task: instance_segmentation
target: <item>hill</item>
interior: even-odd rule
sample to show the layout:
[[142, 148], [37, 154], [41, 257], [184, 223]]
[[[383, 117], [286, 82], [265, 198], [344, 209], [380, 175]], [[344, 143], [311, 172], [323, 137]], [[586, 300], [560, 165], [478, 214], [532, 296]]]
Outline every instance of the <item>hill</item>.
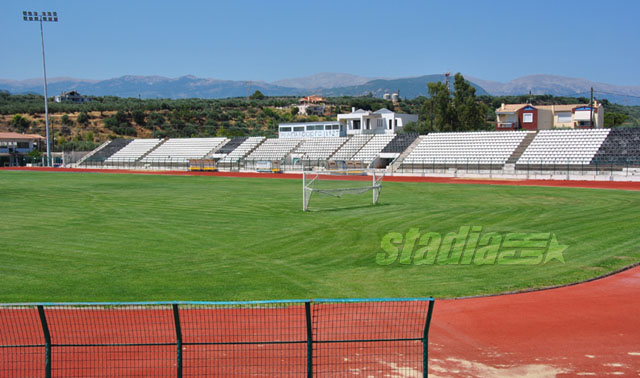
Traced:
[[[361, 96], [371, 94], [376, 97], [381, 97], [386, 93], [400, 92], [401, 97], [410, 99], [427, 94], [427, 82], [444, 81], [444, 76], [440, 74], [406, 78], [384, 79], [371, 79], [360, 76], [342, 73], [321, 73], [305, 77], [281, 80], [271, 83], [260, 81], [241, 81], [200, 78], [189, 75], [176, 78], [170, 78], [159, 76], [125, 76], [104, 80], [93, 80], [69, 78], [49, 78], [49, 94], [53, 96], [65, 91], [74, 90], [86, 95], [97, 96], [139, 97], [147, 99], [158, 98], [204, 98], [211, 99], [237, 97], [244, 97], [258, 89], [267, 96], [298, 96], [312, 94], [318, 94], [326, 96]], [[549, 94], [555, 96], [588, 97], [591, 87], [595, 87], [595, 97], [624, 105], [640, 105], [640, 86], [621, 86], [595, 82], [584, 79], [550, 75], [530, 75], [504, 83], [465, 76], [477, 90], [476, 95], [489, 94], [495, 96], [537, 94]], [[42, 93], [42, 79], [32, 79], [19, 81], [0, 79], [0, 90], [5, 90], [13, 94]]]
[[[273, 96], [292, 94], [297, 94], [295, 89], [283, 87], [263, 82], [251, 81], [238, 81], [201, 78], [189, 75], [176, 78], [168, 78], [160, 76], [133, 76], [129, 75], [111, 79], [98, 81], [64, 78], [55, 78], [48, 80], [48, 89], [51, 96], [67, 91], [74, 90], [86, 95], [99, 96], [107, 96], [153, 98], [218, 98], [241, 97], [247, 96], [248, 92], [258, 90]], [[23, 81], [0, 80], [0, 88], [13, 93], [42, 93], [42, 80], [31, 79]]]
[[502, 83], [494, 81], [488, 81], [471, 77], [467, 77], [467, 79], [483, 87], [486, 91], [495, 96], [516, 95], [528, 94], [530, 92], [535, 95], [550, 94], [556, 96], [589, 97], [591, 88], [593, 86], [596, 98], [607, 99], [612, 102], [624, 105], [640, 105], [640, 86], [620, 86], [590, 81], [585, 79], [568, 77], [553, 75], [530, 75], [512, 80], [506, 83]]
[[280, 80], [273, 82], [273, 84], [285, 87], [308, 90], [312, 90], [320, 88], [336, 88], [348, 86], [355, 86], [364, 84], [374, 79], [365, 77], [343, 73], [319, 73], [314, 75], [298, 78]]
[[[427, 75], [418, 77], [395, 79], [381, 79], [373, 80], [361, 85], [327, 89], [322, 90], [320, 93], [326, 96], [362, 96], [371, 93], [375, 97], [381, 97], [386, 93], [393, 93], [398, 92], [404, 98], [415, 98], [421, 96], [425, 96], [428, 94], [427, 83], [431, 82], [444, 81], [445, 79], [444, 75]], [[484, 95], [488, 94], [483, 88], [471, 81], [471, 83], [476, 89], [476, 95]], [[451, 88], [453, 83], [453, 77], [450, 81]]]

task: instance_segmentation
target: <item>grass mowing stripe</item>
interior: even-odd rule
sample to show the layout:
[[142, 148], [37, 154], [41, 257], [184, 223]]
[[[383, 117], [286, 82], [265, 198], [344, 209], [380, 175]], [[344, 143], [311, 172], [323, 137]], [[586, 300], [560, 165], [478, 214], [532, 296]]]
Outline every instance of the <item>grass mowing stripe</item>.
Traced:
[[[313, 196], [310, 213], [301, 212], [301, 181], [238, 178], [92, 174], [0, 171], [0, 195], [3, 205], [3, 221], [0, 225], [0, 302], [26, 301], [247, 300], [274, 298], [339, 297], [465, 296], [560, 284], [589, 278], [640, 260], [640, 219], [636, 210], [640, 204], [638, 192], [587, 189], [385, 182], [378, 206], [371, 206], [370, 194], [339, 199]], [[560, 243], [568, 245], [565, 264], [554, 262], [537, 266], [378, 265], [374, 262], [383, 236], [389, 232], [405, 233], [411, 228], [444, 234], [472, 225], [482, 226], [485, 232], [555, 232]]]

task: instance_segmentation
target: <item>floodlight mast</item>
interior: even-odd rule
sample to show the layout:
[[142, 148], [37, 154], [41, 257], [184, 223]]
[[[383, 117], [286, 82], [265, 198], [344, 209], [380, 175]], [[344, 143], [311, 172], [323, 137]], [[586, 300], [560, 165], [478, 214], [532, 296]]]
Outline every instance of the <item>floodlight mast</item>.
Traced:
[[44, 43], [43, 22], [58, 22], [58, 16], [56, 11], [46, 11], [41, 13], [29, 11], [23, 11], [23, 21], [39, 21], [40, 24], [41, 34], [42, 58], [43, 66], [44, 94], [46, 132], [47, 166], [52, 166], [52, 157], [50, 141], [50, 132], [48, 110], [48, 97], [46, 73], [45, 50]]

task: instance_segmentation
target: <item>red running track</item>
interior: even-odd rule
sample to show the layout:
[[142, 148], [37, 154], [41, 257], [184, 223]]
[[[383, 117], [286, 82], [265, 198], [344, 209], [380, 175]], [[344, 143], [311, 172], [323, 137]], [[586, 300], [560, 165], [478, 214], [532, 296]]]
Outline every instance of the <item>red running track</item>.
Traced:
[[[473, 184], [519, 186], [566, 187], [640, 191], [640, 182], [622, 181], [550, 180], [502, 179], [475, 179], [421, 176], [386, 176], [384, 181], [395, 182], [416, 182], [458, 184]], [[208, 176], [231, 177], [256, 178], [301, 179], [303, 175], [295, 173], [276, 174], [252, 172], [202, 172], [180, 171], [139, 171], [120, 169], [90, 169], [68, 168], [30, 167], [5, 167], [0, 170], [27, 171], [68, 172], [102, 173], [123, 174], [175, 175], [180, 176]], [[333, 176], [332, 179], [340, 179], [353, 180], [359, 176]], [[359, 177], [364, 181], [371, 178]]]
[[[568, 287], [517, 294], [437, 301], [430, 332], [429, 361], [430, 377], [476, 377], [491, 378], [526, 377], [640, 376], [640, 266], [608, 277]], [[53, 309], [47, 310], [54, 343], [94, 342], [109, 343], [163, 342], [172, 343], [175, 338], [171, 309], [144, 310], [125, 308], [119, 310], [77, 309], [73, 310]], [[224, 311], [197, 309], [181, 309], [184, 342], [221, 341], [284, 341], [305, 339], [304, 310], [298, 306], [269, 309], [228, 309]], [[286, 368], [294, 376], [305, 376], [305, 344], [282, 345], [262, 345], [184, 346], [185, 376], [251, 376], [259, 371], [265, 376], [281, 376]], [[175, 344], [155, 347], [68, 348], [53, 355], [54, 376], [173, 376], [175, 372]], [[318, 376], [418, 377], [420, 373], [420, 342], [361, 344], [320, 344], [314, 346]], [[424, 307], [406, 306], [377, 311], [370, 303], [351, 306], [327, 305], [314, 312], [314, 339], [356, 339], [374, 336], [412, 337], [420, 333], [425, 314]], [[0, 310], [0, 339], [19, 344], [43, 344], [36, 309], [27, 310]], [[40, 376], [44, 362], [42, 348], [0, 349], [0, 377]]]
[[436, 302], [430, 340], [430, 371], [436, 377], [527, 377], [640, 376], [640, 266], [608, 277], [581, 284], [555, 289], [509, 295], [453, 300], [441, 300]]
[[[230, 305], [181, 305], [179, 312], [184, 376], [214, 377], [287, 376], [305, 377], [307, 372], [307, 323], [304, 303], [285, 303], [248, 306]], [[117, 305], [113, 306], [45, 306], [45, 312], [52, 343], [52, 375], [56, 377], [120, 377], [177, 376], [176, 330], [173, 311], [169, 305]], [[418, 340], [423, 336], [427, 306], [427, 301], [395, 301], [340, 303], [315, 302], [310, 305], [310, 320], [313, 338], [314, 377], [351, 377], [357, 372], [365, 376], [414, 376], [422, 367], [422, 343]], [[37, 377], [43, 375], [45, 365], [44, 336], [38, 313], [34, 306], [12, 306], [0, 309], [0, 346], [13, 346], [0, 348], [0, 377]], [[378, 340], [373, 342], [347, 340]]]

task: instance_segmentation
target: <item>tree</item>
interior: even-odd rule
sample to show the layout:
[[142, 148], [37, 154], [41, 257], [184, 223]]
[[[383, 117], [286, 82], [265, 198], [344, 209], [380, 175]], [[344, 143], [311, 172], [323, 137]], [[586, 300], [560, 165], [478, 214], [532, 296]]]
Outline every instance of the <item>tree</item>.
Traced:
[[451, 103], [449, 88], [442, 82], [433, 82], [428, 84], [428, 89], [430, 97], [426, 104], [425, 103], [426, 112], [431, 131], [437, 130], [442, 131], [451, 131], [453, 128], [453, 113]]
[[141, 110], [134, 110], [132, 113], [133, 119], [137, 125], [144, 126], [146, 125], [145, 117], [145, 113]]
[[425, 121], [429, 126], [429, 130], [448, 131], [456, 131], [480, 129], [485, 129], [486, 125], [485, 121], [486, 107], [478, 101], [475, 96], [475, 89], [460, 73], [456, 73], [454, 80], [454, 91], [452, 97], [448, 87], [443, 82], [436, 82], [428, 83], [429, 97], [425, 102], [421, 112], [425, 115]]
[[401, 130], [401, 132], [406, 133], [417, 133], [421, 135], [426, 135], [429, 131], [429, 126], [428, 122], [410, 122], [404, 126]]
[[457, 119], [454, 119], [454, 130], [472, 130], [480, 128], [484, 128], [484, 114], [485, 112], [482, 105], [476, 101], [475, 93], [476, 89], [459, 73], [457, 73], [454, 78], [454, 88], [455, 90], [453, 100], [454, 115]]
[[25, 117], [21, 115], [23, 114], [16, 114], [11, 118], [10, 123], [10, 125], [17, 129], [19, 133], [20, 132], [23, 133], [27, 131], [30, 125], [30, 120]]
[[165, 119], [163, 115], [159, 113], [153, 112], [149, 114], [149, 124], [152, 126], [161, 126], [165, 124]]
[[604, 126], [607, 127], [615, 127], [621, 125], [626, 121], [628, 117], [627, 115], [622, 113], [608, 112], [609, 113], [605, 113], [604, 120]]
[[254, 100], [263, 100], [265, 97], [265, 95], [261, 92], [258, 90], [256, 90], [249, 98], [249, 99]]
[[290, 112], [292, 116], [294, 116], [298, 115], [299, 111], [299, 108], [296, 106], [292, 106]]

